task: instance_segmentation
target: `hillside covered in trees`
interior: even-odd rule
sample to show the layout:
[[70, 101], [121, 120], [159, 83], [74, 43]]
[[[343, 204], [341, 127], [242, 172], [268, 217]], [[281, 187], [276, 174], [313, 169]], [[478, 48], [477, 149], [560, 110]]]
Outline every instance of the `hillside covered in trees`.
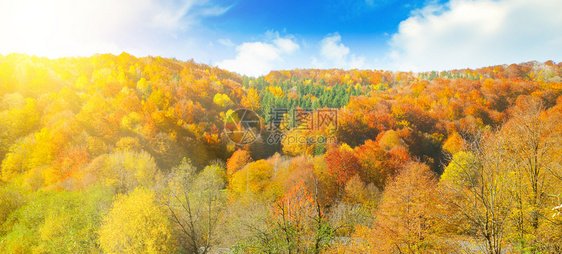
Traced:
[[[434, 253], [477, 252], [492, 253], [562, 253], [562, 63], [536, 62], [427, 73], [395, 72], [375, 70], [305, 69], [272, 72], [259, 78], [243, 76], [206, 65], [157, 57], [138, 58], [126, 53], [75, 58], [46, 59], [19, 54], [0, 56], [0, 253]], [[235, 112], [243, 107], [258, 114], [260, 125], [251, 127], [260, 134], [251, 142], [237, 143], [225, 129], [244, 117]], [[330, 121], [330, 125], [320, 125], [320, 120]], [[332, 118], [321, 118], [327, 111]]]

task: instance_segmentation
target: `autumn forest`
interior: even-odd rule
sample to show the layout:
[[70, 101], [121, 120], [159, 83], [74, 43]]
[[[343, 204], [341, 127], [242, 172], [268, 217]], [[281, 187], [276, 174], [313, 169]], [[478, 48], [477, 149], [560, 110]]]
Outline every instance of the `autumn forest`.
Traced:
[[[415, 73], [377, 70], [305, 69], [274, 71], [256, 78], [244, 76], [209, 65], [160, 57], [137, 57], [124, 53], [53, 59], [18, 54], [0, 55], [0, 253], [562, 253], [562, 64], [551, 61], [500, 65], [480, 68]], [[251, 122], [239, 109], [255, 114]]]

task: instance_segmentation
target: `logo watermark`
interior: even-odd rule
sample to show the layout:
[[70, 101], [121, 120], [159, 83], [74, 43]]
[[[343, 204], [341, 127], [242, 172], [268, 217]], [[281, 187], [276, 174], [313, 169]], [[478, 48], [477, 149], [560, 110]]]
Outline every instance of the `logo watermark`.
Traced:
[[271, 132], [274, 131], [280, 131], [297, 129], [298, 130], [309, 130], [307, 131], [325, 129], [329, 131], [335, 131], [338, 127], [338, 122], [337, 109], [320, 109], [316, 110], [310, 109], [298, 109], [276, 108], [271, 108], [268, 113], [269, 119], [269, 123], [267, 126], [267, 130]]
[[[288, 144], [305, 144], [309, 145], [324, 144], [333, 144], [337, 143], [336, 135], [308, 135], [312, 131], [321, 131], [328, 133], [336, 131], [338, 127], [338, 122], [337, 109], [331, 109], [327, 108], [314, 110], [312, 109], [301, 109], [271, 108], [267, 115], [269, 120], [265, 128], [270, 134], [266, 139], [267, 144], [272, 145], [281, 143]], [[238, 145], [248, 145], [258, 140], [261, 134], [261, 119], [257, 113], [249, 109], [242, 108], [233, 111], [231, 110], [225, 115], [225, 132], [227, 137], [234, 143]]]
[[337, 143], [337, 138], [333, 135], [327, 135], [329, 136], [321, 135], [316, 135], [312, 136], [304, 135], [300, 133], [281, 133], [277, 132], [272, 134], [266, 139], [266, 143], [271, 145], [276, 144], [282, 143], [287, 144], [305, 144], [309, 145], [326, 144], [333, 144]]
[[228, 111], [225, 117], [224, 130], [227, 136], [230, 140], [236, 144], [241, 145], [247, 145], [252, 143], [257, 140], [261, 133], [261, 120], [258, 114], [249, 109], [241, 108], [233, 111], [231, 110]]

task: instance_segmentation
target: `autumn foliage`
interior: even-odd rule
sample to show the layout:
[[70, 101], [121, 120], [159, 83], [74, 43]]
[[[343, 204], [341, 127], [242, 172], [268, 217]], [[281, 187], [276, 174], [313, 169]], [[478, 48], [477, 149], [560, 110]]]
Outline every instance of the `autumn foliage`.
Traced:
[[346, 181], [361, 171], [361, 166], [354, 154], [352, 149], [345, 145], [343, 145], [339, 148], [335, 148], [329, 149], [325, 155], [325, 157], [327, 164], [327, 171], [330, 177], [331, 177], [337, 182], [338, 186], [343, 187]]
[[441, 226], [439, 194], [436, 190], [437, 182], [437, 176], [430, 170], [428, 166], [417, 162], [408, 162], [397, 176], [386, 186], [380, 206], [375, 216], [377, 219], [372, 230], [366, 239], [369, 243], [369, 250], [381, 253], [398, 252], [406, 252], [410, 253], [432, 251], [446, 252], [447, 248], [446, 242], [439, 238], [439, 227]]
[[[415, 73], [376, 70], [302, 69], [275, 71], [261, 77], [246, 77], [204, 64], [159, 57], [137, 57], [124, 53], [53, 59], [18, 54], [0, 55], [0, 253], [112, 253], [119, 252], [182, 253], [222, 251], [221, 247], [237, 253], [410, 253], [483, 252], [562, 253], [561, 237], [562, 175], [561, 168], [562, 64], [551, 61], [491, 66], [482, 68]], [[242, 107], [257, 113], [254, 129], [260, 133], [252, 144], [237, 144], [225, 131], [225, 116]], [[227, 126], [235, 126], [232, 118]]]

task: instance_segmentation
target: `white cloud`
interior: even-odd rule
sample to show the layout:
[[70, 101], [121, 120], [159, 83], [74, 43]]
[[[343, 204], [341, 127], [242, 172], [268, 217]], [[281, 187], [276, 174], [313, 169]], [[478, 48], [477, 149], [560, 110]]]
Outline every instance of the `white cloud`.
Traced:
[[520, 0], [451, 0], [448, 4], [440, 6], [436, 5], [431, 5], [413, 12], [411, 17], [400, 23], [398, 32], [392, 36], [390, 43], [391, 50], [390, 57], [395, 69], [421, 71], [484, 67], [497, 64], [524, 62], [534, 60], [562, 60], [562, 51], [560, 47], [562, 43], [562, 16], [559, 12], [562, 7], [562, 1], [556, 0], [538, 0], [534, 1]]
[[333, 35], [330, 35], [324, 38], [321, 43], [321, 55], [325, 58], [331, 61], [337, 65], [344, 65], [346, 62], [346, 58], [350, 51], [350, 49], [341, 43], [341, 37], [338, 33]]
[[341, 42], [341, 36], [337, 33], [333, 34], [330, 34], [323, 39], [320, 43], [320, 52], [321, 58], [320, 60], [314, 57], [312, 61], [312, 65], [316, 68], [341, 68], [346, 69], [363, 68], [365, 60], [364, 57], [359, 57], [354, 54], [350, 54], [350, 49]]
[[297, 51], [300, 47], [291, 37], [281, 38], [278, 33], [272, 33], [268, 32], [265, 37], [271, 37], [265, 42], [246, 42], [236, 47], [237, 55], [234, 59], [230, 59], [224, 60], [218, 63], [218, 67], [228, 70], [251, 76], [257, 76], [264, 75], [275, 68], [280, 63], [284, 62], [284, 57], [292, 54]]
[[228, 47], [232, 47], [236, 45], [229, 39], [221, 38], [222, 39], [218, 39], [218, 42], [223, 45]]
[[274, 40], [274, 44], [277, 46], [280, 51], [284, 53], [291, 54], [297, 50], [299, 49], [299, 45], [294, 42], [293, 39], [283, 38], [278, 37], [278, 38]]
[[220, 15], [227, 11], [229, 7], [224, 7], [214, 4], [209, 0], [162, 1], [152, 0], [101, 0], [91, 1], [57, 0], [50, 1], [34, 0], [20, 0], [16, 1], [0, 1], [0, 32], [3, 38], [0, 42], [0, 53], [20, 52], [50, 57], [89, 55], [96, 53], [119, 53], [123, 51], [140, 51], [158, 46], [162, 47], [163, 41], [170, 39], [177, 39], [178, 35], [195, 25], [204, 17]]

